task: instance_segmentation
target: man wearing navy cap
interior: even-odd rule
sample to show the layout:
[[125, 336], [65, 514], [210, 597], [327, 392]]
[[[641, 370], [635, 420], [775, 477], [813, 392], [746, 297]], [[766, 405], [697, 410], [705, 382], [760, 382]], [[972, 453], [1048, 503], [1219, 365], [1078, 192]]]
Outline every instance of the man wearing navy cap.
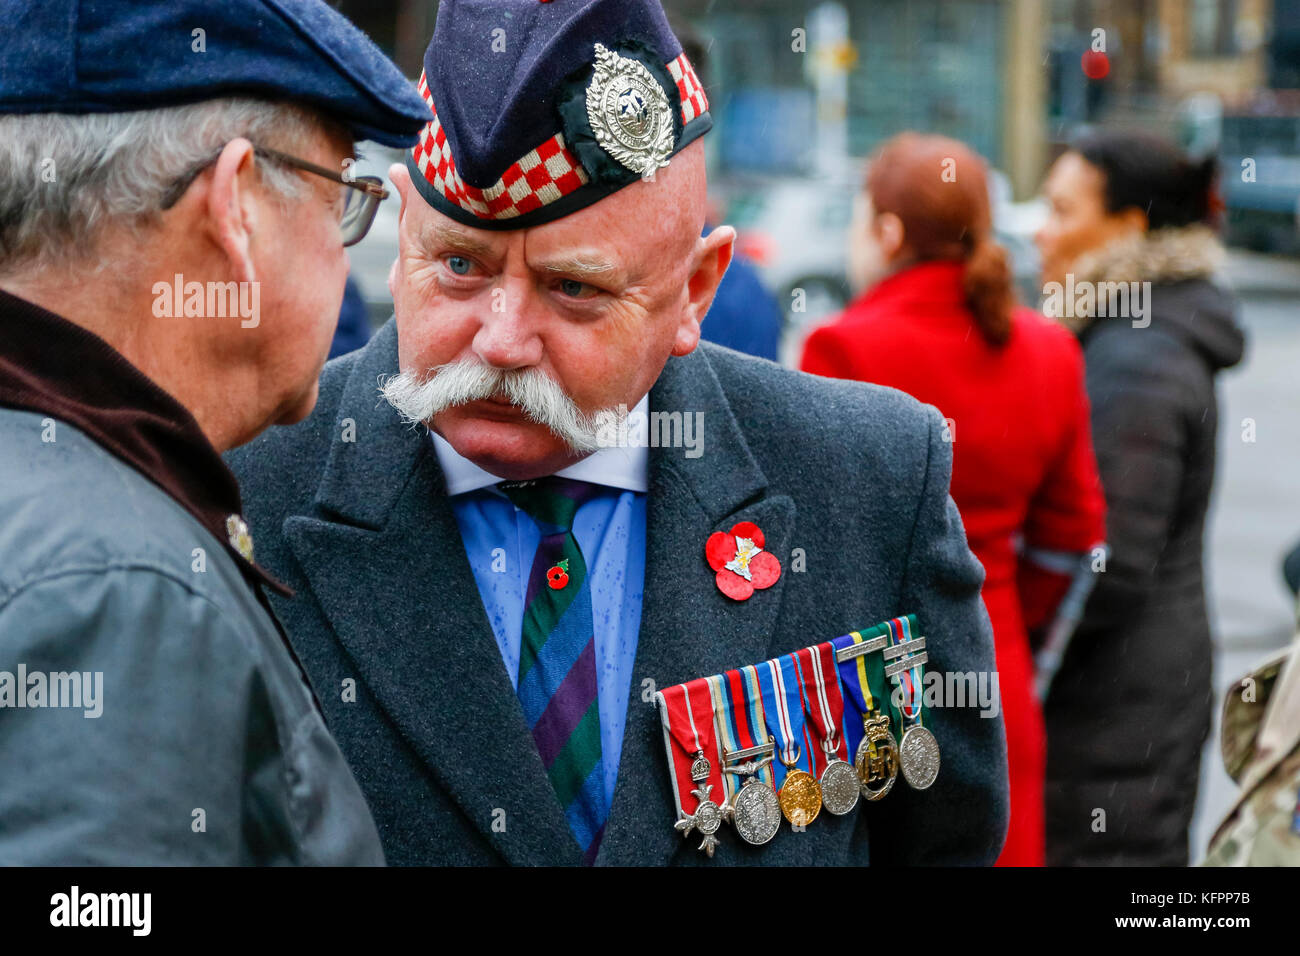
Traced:
[[[902, 614], [916, 613], [926, 626], [932, 668], [973, 673], [994, 669], [990, 629], [979, 595], [982, 577], [947, 493], [951, 458], [938, 414], [895, 391], [804, 376], [699, 341], [699, 327], [731, 256], [735, 231], [722, 226], [701, 238], [706, 198], [702, 136], [710, 126], [706, 96], [655, 0], [443, 0], [419, 89], [435, 115], [404, 164], [389, 171], [402, 200], [399, 256], [389, 277], [396, 317], [363, 350], [326, 367], [318, 410], [305, 424], [273, 431], [231, 456], [246, 485], [267, 564], [299, 590], [295, 600], [272, 599], [321, 695], [326, 714], [373, 807], [390, 862], [418, 864], [656, 864], [709, 861], [679, 835], [654, 691], [766, 659]], [[716, 859], [765, 864], [993, 863], [1008, 823], [1002, 719], [950, 707], [932, 715], [945, 763], [937, 783], [756, 847], [731, 838]], [[710, 535], [742, 524], [779, 563], [781, 572], [725, 576], [705, 559]]]
[[263, 588], [290, 593], [255, 562], [237, 483], [219, 456], [275, 422], [298, 422], [311, 412], [348, 270], [344, 247], [365, 234], [384, 189], [343, 175], [356, 138], [409, 146], [431, 114], [406, 80], [350, 23], [316, 0], [142, 3], [135, 0], [0, 0], [0, 356], [0, 692], [0, 864], [381, 864], [383, 851], [362, 793], [328, 731], [302, 670], [267, 607]]

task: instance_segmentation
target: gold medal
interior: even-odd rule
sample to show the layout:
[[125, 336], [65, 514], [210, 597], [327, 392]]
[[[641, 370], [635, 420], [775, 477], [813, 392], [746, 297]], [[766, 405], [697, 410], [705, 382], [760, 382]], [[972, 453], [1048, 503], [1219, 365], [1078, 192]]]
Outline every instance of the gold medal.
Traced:
[[855, 763], [863, 797], [869, 801], [878, 801], [890, 792], [898, 775], [899, 759], [893, 736], [889, 729], [889, 717], [885, 715], [866, 715], [864, 719], [864, 736], [857, 749]]
[[821, 790], [820, 785], [813, 775], [797, 767], [797, 759], [786, 764], [787, 774], [778, 795], [783, 815], [794, 827], [805, 827], [815, 820], [819, 813], [822, 805]]

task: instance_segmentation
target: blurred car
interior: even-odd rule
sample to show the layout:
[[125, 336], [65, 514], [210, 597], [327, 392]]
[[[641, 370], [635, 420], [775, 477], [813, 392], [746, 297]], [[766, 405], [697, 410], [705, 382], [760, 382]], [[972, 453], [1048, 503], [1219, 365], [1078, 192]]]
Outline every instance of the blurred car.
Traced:
[[1219, 150], [1220, 187], [1226, 208], [1225, 237], [1230, 244], [1265, 252], [1300, 253], [1300, 115], [1228, 115], [1222, 119], [1222, 139]]
[[[737, 249], [757, 263], [766, 282], [783, 306], [786, 321], [780, 356], [786, 364], [796, 364], [804, 337], [818, 324], [843, 308], [852, 297], [846, 274], [848, 237], [853, 198], [861, 184], [860, 169], [856, 165], [837, 174], [806, 177], [736, 177], [718, 190], [725, 209], [724, 221], [738, 229]], [[1042, 199], [1014, 203], [1007, 178], [999, 171], [990, 171], [990, 193], [996, 240], [1007, 248], [1020, 294], [1025, 302], [1036, 306], [1040, 298], [1039, 259], [1032, 237], [1047, 214]]]

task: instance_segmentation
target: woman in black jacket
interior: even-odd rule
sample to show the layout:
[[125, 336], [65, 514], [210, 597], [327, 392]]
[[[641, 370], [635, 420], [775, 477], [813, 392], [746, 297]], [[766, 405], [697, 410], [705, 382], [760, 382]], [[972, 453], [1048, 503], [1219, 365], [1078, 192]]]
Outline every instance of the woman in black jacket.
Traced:
[[1202, 747], [1210, 726], [1212, 661], [1202, 562], [1204, 525], [1214, 475], [1217, 414], [1215, 375], [1240, 361], [1244, 342], [1233, 298], [1212, 280], [1223, 252], [1212, 230], [1214, 163], [1189, 161], [1171, 144], [1147, 134], [1103, 132], [1081, 141], [1056, 161], [1043, 188], [1052, 212], [1036, 240], [1042, 253], [1047, 310], [1075, 328], [1083, 345], [1094, 442], [1107, 505], [1108, 556], [1094, 577], [1094, 588], [1046, 703], [1048, 864], [1110, 864], [1185, 865]]

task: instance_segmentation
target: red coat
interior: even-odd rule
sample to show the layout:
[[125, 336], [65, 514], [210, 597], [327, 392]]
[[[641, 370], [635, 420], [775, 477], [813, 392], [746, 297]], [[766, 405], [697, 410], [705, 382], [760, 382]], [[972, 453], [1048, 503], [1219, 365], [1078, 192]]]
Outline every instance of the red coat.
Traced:
[[963, 300], [960, 262], [922, 263], [888, 277], [850, 305], [838, 319], [814, 331], [806, 342], [801, 368], [811, 373], [893, 386], [937, 407], [949, 422], [954, 454], [951, 494], [962, 515], [970, 546], [985, 568], [984, 598], [994, 630], [1002, 708], [1007, 727], [1011, 793], [1011, 826], [999, 864], [1042, 865], [1044, 856], [1043, 782], [1046, 743], [1040, 706], [1033, 694], [1033, 665], [1026, 628], [1041, 626], [1062, 593], [1059, 579], [1024, 574], [1015, 541], [1022, 537], [1026, 548], [1082, 553], [1104, 539], [1104, 506], [1091, 439], [1081, 351], [1073, 335], [1028, 309], [1016, 309], [1009, 340], [1001, 349], [987, 344]]

